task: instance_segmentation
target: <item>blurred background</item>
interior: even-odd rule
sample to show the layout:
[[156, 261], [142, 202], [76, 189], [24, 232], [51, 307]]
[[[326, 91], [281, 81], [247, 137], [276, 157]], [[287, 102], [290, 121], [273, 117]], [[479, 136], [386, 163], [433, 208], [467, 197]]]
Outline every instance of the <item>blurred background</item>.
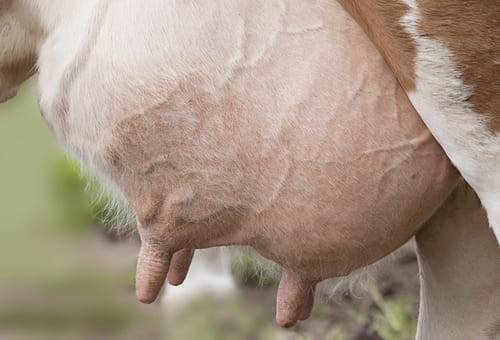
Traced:
[[103, 221], [107, 213], [106, 198], [97, 199], [95, 187], [86, 188], [87, 179], [81, 175], [77, 165], [63, 154], [55, 143], [37, 110], [34, 84], [28, 84], [14, 100], [0, 106], [0, 339], [180, 339], [184, 340], [253, 339], [322, 339], [333, 340], [368, 339], [401, 340], [414, 339], [418, 293], [417, 262], [411, 243], [406, 246], [371, 275], [364, 273], [361, 285], [355, 280], [331, 285], [319, 299], [311, 319], [290, 330], [281, 330], [274, 326], [274, 308], [277, 278], [256, 265], [249, 254], [233, 255], [228, 261], [237, 289], [220, 290], [215, 297], [207, 293], [182, 295], [181, 304], [176, 301], [176, 309], [169, 308], [169, 298], [150, 306], [139, 305], [134, 299], [134, 275], [138, 241], [134, 234], [126, 237], [115, 235]]

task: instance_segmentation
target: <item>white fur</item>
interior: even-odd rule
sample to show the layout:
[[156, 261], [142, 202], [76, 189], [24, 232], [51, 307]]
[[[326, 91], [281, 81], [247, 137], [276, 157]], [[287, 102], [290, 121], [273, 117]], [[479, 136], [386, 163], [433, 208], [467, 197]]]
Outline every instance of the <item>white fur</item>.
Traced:
[[500, 339], [500, 271], [499, 250], [495, 238], [488, 227], [488, 221], [473, 192], [463, 182], [454, 193], [422, 229], [416, 238], [420, 272], [420, 306], [417, 336], [418, 340], [438, 339], [443, 340], [487, 340]]
[[420, 33], [418, 27], [420, 19], [420, 10], [415, 0], [405, 0], [410, 9], [406, 16], [402, 18], [402, 23], [415, 42], [417, 47], [416, 68], [416, 90], [409, 94], [409, 98], [426, 124], [452, 161], [466, 180], [477, 193], [487, 211], [490, 223], [500, 243], [500, 137], [490, 132], [487, 118], [474, 110], [471, 104], [467, 100], [474, 89], [464, 83], [459, 69], [453, 60], [452, 52], [443, 44]]

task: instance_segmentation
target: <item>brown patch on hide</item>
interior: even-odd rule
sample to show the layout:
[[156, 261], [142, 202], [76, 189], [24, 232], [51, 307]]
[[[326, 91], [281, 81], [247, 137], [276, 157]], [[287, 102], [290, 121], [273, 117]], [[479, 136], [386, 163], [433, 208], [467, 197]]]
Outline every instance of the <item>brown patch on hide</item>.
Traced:
[[422, 35], [436, 40], [444, 44], [451, 51], [455, 62], [465, 84], [472, 87], [472, 93], [468, 100], [476, 111], [490, 118], [489, 126], [493, 132], [500, 132], [500, 1], [479, 0], [464, 2], [447, 0], [443, 1], [422, 0], [418, 2], [422, 17], [420, 27]]
[[2, 48], [0, 64], [0, 94], [5, 97], [0, 99], [0, 101], [9, 99], [9, 97], [14, 95], [19, 85], [33, 75], [35, 71], [36, 59], [36, 54], [35, 47], [33, 43], [35, 39], [35, 33], [28, 30], [22, 25], [12, 12], [11, 7], [14, 1], [0, 1], [0, 50]]
[[5, 89], [14, 88], [29, 78], [35, 73], [36, 55], [32, 55], [25, 58], [8, 63], [4, 65], [0, 65], [0, 88]]
[[13, 3], [13, 0], [0, 0], [0, 15], [5, 15], [7, 12], [11, 7]]
[[[468, 2], [423, 0], [418, 2], [418, 7], [421, 14], [420, 34], [444, 44], [450, 51], [465, 84], [471, 87], [472, 93], [467, 100], [476, 111], [490, 119], [489, 126], [492, 132], [500, 132], [500, 51], [500, 1], [478, 0]], [[399, 0], [385, 0], [365, 1], [339, 0], [341, 4], [356, 20], [379, 49], [405, 90], [410, 92], [415, 89], [415, 65], [416, 49], [414, 41], [401, 24], [401, 19], [408, 11], [408, 6]]]
[[401, 24], [401, 19], [408, 11], [408, 6], [401, 1], [374, 0], [364, 1], [339, 0], [339, 2], [346, 10], [358, 23], [372, 40], [391, 68], [404, 89], [408, 92], [415, 90], [415, 70], [416, 48], [414, 41]]
[[1, 11], [5, 10], [11, 6], [13, 0], [0, 0], [0, 11]]

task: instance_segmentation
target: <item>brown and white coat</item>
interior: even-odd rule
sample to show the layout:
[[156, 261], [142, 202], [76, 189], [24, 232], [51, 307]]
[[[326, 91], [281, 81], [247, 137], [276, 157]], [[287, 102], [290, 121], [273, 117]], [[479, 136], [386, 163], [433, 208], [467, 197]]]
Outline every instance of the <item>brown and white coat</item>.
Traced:
[[[229, 244], [248, 244], [285, 268], [278, 298], [278, 322], [288, 326], [307, 317], [311, 309], [315, 282], [328, 277], [342, 275], [382, 257], [406, 241], [444, 200], [457, 182], [457, 176], [440, 149], [415, 114], [404, 93], [373, 46], [336, 1], [264, 0], [172, 1], [150, 0], [147, 6], [141, 1], [0, 0], [0, 15], [14, 31], [2, 30], [0, 70], [8, 75], [0, 76], [0, 92], [10, 97], [18, 83], [31, 74], [36, 56], [42, 113], [58, 139], [81, 161], [118, 187], [137, 214], [143, 245], [138, 267], [138, 298], [149, 303], [155, 298], [167, 274], [170, 282], [181, 283], [193, 249]], [[486, 91], [472, 83], [482, 77], [467, 78], [448, 42], [430, 36], [441, 31], [426, 22], [417, 3], [366, 2], [364, 6], [342, 3], [369, 33], [432, 131], [465, 176], [477, 190], [492, 216], [487, 194], [496, 195], [492, 164], [498, 158], [491, 122], [478, 112], [495, 107], [495, 79], [484, 78]], [[479, 43], [479, 56], [495, 50], [495, 41]], [[498, 59], [494, 55], [492, 71], [486, 73], [494, 76]], [[494, 24], [487, 24], [486, 32], [498, 29]]]
[[500, 0], [448, 1], [418, 0], [388, 0], [360, 1], [338, 0], [344, 7], [360, 24], [384, 56], [423, 120], [467, 182], [473, 187], [487, 211], [490, 223], [500, 242], [500, 135], [500, 46]]

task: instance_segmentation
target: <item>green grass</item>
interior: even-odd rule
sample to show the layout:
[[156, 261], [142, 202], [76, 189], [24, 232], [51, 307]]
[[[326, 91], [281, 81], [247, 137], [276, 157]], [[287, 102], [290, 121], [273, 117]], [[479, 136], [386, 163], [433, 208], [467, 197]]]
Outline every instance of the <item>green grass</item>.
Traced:
[[415, 339], [416, 331], [416, 323], [411, 313], [412, 307], [412, 301], [406, 297], [400, 296], [389, 299], [384, 299], [380, 293], [376, 288], [370, 288], [370, 295], [376, 305], [380, 309], [375, 313], [374, 320], [374, 328], [379, 336], [384, 340], [410, 340]]
[[192, 304], [176, 318], [183, 321], [178, 322], [168, 332], [169, 339], [174, 340], [195, 339], [199, 340], [240, 339], [272, 339], [273, 329], [272, 325], [262, 316], [262, 311], [255, 306], [250, 305], [237, 298], [232, 300], [230, 303], [222, 305], [215, 300], [210, 298], [204, 298], [196, 301]]
[[158, 339], [163, 329], [157, 307], [143, 308], [135, 302], [133, 290], [133, 265], [114, 267], [110, 264], [100, 263], [98, 255], [93, 254], [96, 244], [86, 239], [95, 233], [95, 218], [102, 207], [90, 205], [92, 198], [82, 190], [86, 185], [72, 162], [67, 160], [56, 144], [47, 127], [38, 112], [32, 86], [28, 84], [16, 99], [0, 106], [0, 338], [71, 339], [89, 338], [121, 339], [147, 337], [139, 335], [153, 332]]
[[38, 272], [36, 262], [40, 261], [42, 255], [47, 266], [53, 265], [55, 270], [60, 264], [58, 253], [65, 247], [54, 233], [54, 227], [57, 223], [57, 218], [60, 214], [59, 206], [56, 197], [53, 192], [49, 178], [54, 163], [61, 155], [37, 111], [32, 95], [33, 90], [27, 87], [20, 96], [13, 101], [0, 106], [0, 226], [0, 275], [21, 278], [26, 274], [29, 278], [37, 277], [48, 271], [44, 268]]
[[241, 253], [235, 254], [232, 259], [231, 268], [232, 273], [236, 280], [242, 285], [263, 288], [271, 288], [275, 289], [279, 286], [280, 277], [279, 273], [271, 268], [268, 268], [269, 265], [260, 262], [252, 253], [242, 252]]

